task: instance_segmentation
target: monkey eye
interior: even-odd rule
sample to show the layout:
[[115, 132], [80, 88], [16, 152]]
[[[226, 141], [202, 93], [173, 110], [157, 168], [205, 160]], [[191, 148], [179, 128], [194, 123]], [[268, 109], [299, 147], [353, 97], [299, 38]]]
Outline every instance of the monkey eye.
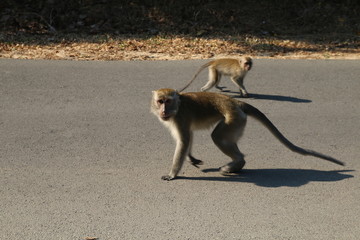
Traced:
[[171, 99], [164, 99], [166, 100], [161, 99], [157, 101], [159, 104], [170, 104], [171, 103]]

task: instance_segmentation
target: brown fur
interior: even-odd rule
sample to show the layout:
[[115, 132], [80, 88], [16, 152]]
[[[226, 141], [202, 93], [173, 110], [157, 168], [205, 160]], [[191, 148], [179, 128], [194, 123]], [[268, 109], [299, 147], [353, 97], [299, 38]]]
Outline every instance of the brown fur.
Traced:
[[172, 89], [160, 89], [153, 92], [151, 106], [151, 110], [159, 119], [163, 124], [169, 128], [176, 142], [176, 147], [173, 159], [173, 164], [169, 175], [163, 176], [162, 179], [169, 180], [174, 179], [178, 174], [187, 155], [194, 166], [203, 163], [191, 155], [191, 150], [193, 135], [193, 131], [199, 129], [209, 128], [216, 124], [215, 128], [211, 135], [214, 142], [221, 151], [232, 159], [232, 161], [220, 169], [221, 173], [228, 173], [237, 172], [243, 168], [245, 164], [244, 156], [240, 151], [237, 145], [237, 142], [243, 133], [248, 115], [258, 120], [282, 143], [292, 151], [305, 155], [309, 155], [327, 160], [340, 165], [344, 165], [341, 161], [314, 151], [301, 148], [295, 145], [285, 138], [281, 133], [264, 114], [254, 107], [244, 102], [238, 101], [225, 95], [208, 92], [180, 93]]
[[208, 81], [205, 86], [201, 87], [201, 91], [206, 91], [215, 86], [217, 88], [222, 90], [222, 87], [218, 86], [222, 75], [230, 76], [231, 80], [239, 87], [240, 91], [240, 95], [244, 97], [248, 97], [248, 93], [245, 88], [243, 82], [245, 77], [247, 73], [252, 67], [252, 59], [249, 57], [242, 57], [240, 58], [220, 58], [209, 62], [201, 66], [190, 82], [183, 88], [179, 92], [183, 91], [192, 83], [202, 70], [208, 67], [209, 71], [209, 77]]

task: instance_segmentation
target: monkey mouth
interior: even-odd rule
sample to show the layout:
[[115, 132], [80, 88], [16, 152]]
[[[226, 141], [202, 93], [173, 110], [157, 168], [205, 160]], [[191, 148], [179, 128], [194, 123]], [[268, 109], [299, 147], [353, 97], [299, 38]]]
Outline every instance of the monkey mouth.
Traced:
[[166, 121], [170, 119], [172, 115], [170, 114], [165, 114], [161, 116], [161, 119], [164, 121]]
[[161, 119], [164, 121], [166, 121], [170, 119], [172, 117], [170, 116], [161, 116]]

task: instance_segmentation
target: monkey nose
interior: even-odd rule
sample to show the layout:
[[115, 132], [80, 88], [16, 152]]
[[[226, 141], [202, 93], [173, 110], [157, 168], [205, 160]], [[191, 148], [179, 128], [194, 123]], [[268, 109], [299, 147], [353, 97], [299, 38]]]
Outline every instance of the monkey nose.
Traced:
[[171, 117], [171, 114], [164, 112], [161, 113], [161, 118], [166, 121], [167, 120]]

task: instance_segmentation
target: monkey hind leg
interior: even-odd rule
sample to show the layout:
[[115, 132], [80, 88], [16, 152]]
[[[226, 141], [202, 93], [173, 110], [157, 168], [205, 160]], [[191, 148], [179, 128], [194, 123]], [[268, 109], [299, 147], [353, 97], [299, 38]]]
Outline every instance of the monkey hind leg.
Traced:
[[244, 155], [240, 151], [237, 145], [237, 140], [241, 137], [243, 130], [245, 126], [246, 120], [242, 119], [243, 120], [237, 120], [236, 123], [231, 124], [227, 124], [223, 121], [218, 124], [212, 134], [212, 138], [217, 147], [226, 155], [232, 159], [232, 162], [225, 165], [220, 168], [220, 173], [225, 174], [239, 172], [243, 168], [245, 164]]
[[244, 160], [236, 162], [231, 162], [225, 165], [220, 168], [220, 173], [223, 175], [227, 175], [233, 173], [237, 173], [241, 171], [239, 170], [242, 170], [246, 163], [246, 161]]
[[218, 73], [215, 68], [209, 67], [209, 74], [208, 81], [201, 89], [201, 91], [206, 91], [215, 86], [217, 82], [218, 77]]
[[[220, 173], [224, 175], [231, 173], [236, 173], [243, 169], [244, 165], [245, 167], [246, 161], [244, 160], [244, 156], [240, 151], [236, 143], [231, 144], [227, 143], [229, 144], [224, 144], [224, 145], [220, 147], [217, 145], [225, 154], [232, 158], [232, 161], [225, 165], [220, 168]], [[231, 154], [226, 154], [227, 151], [231, 151]]]
[[215, 86], [218, 90], [223, 91], [224, 88], [227, 88], [225, 86], [223, 87], [219, 86], [220, 81], [222, 76], [221, 73], [218, 72], [217, 74]]

